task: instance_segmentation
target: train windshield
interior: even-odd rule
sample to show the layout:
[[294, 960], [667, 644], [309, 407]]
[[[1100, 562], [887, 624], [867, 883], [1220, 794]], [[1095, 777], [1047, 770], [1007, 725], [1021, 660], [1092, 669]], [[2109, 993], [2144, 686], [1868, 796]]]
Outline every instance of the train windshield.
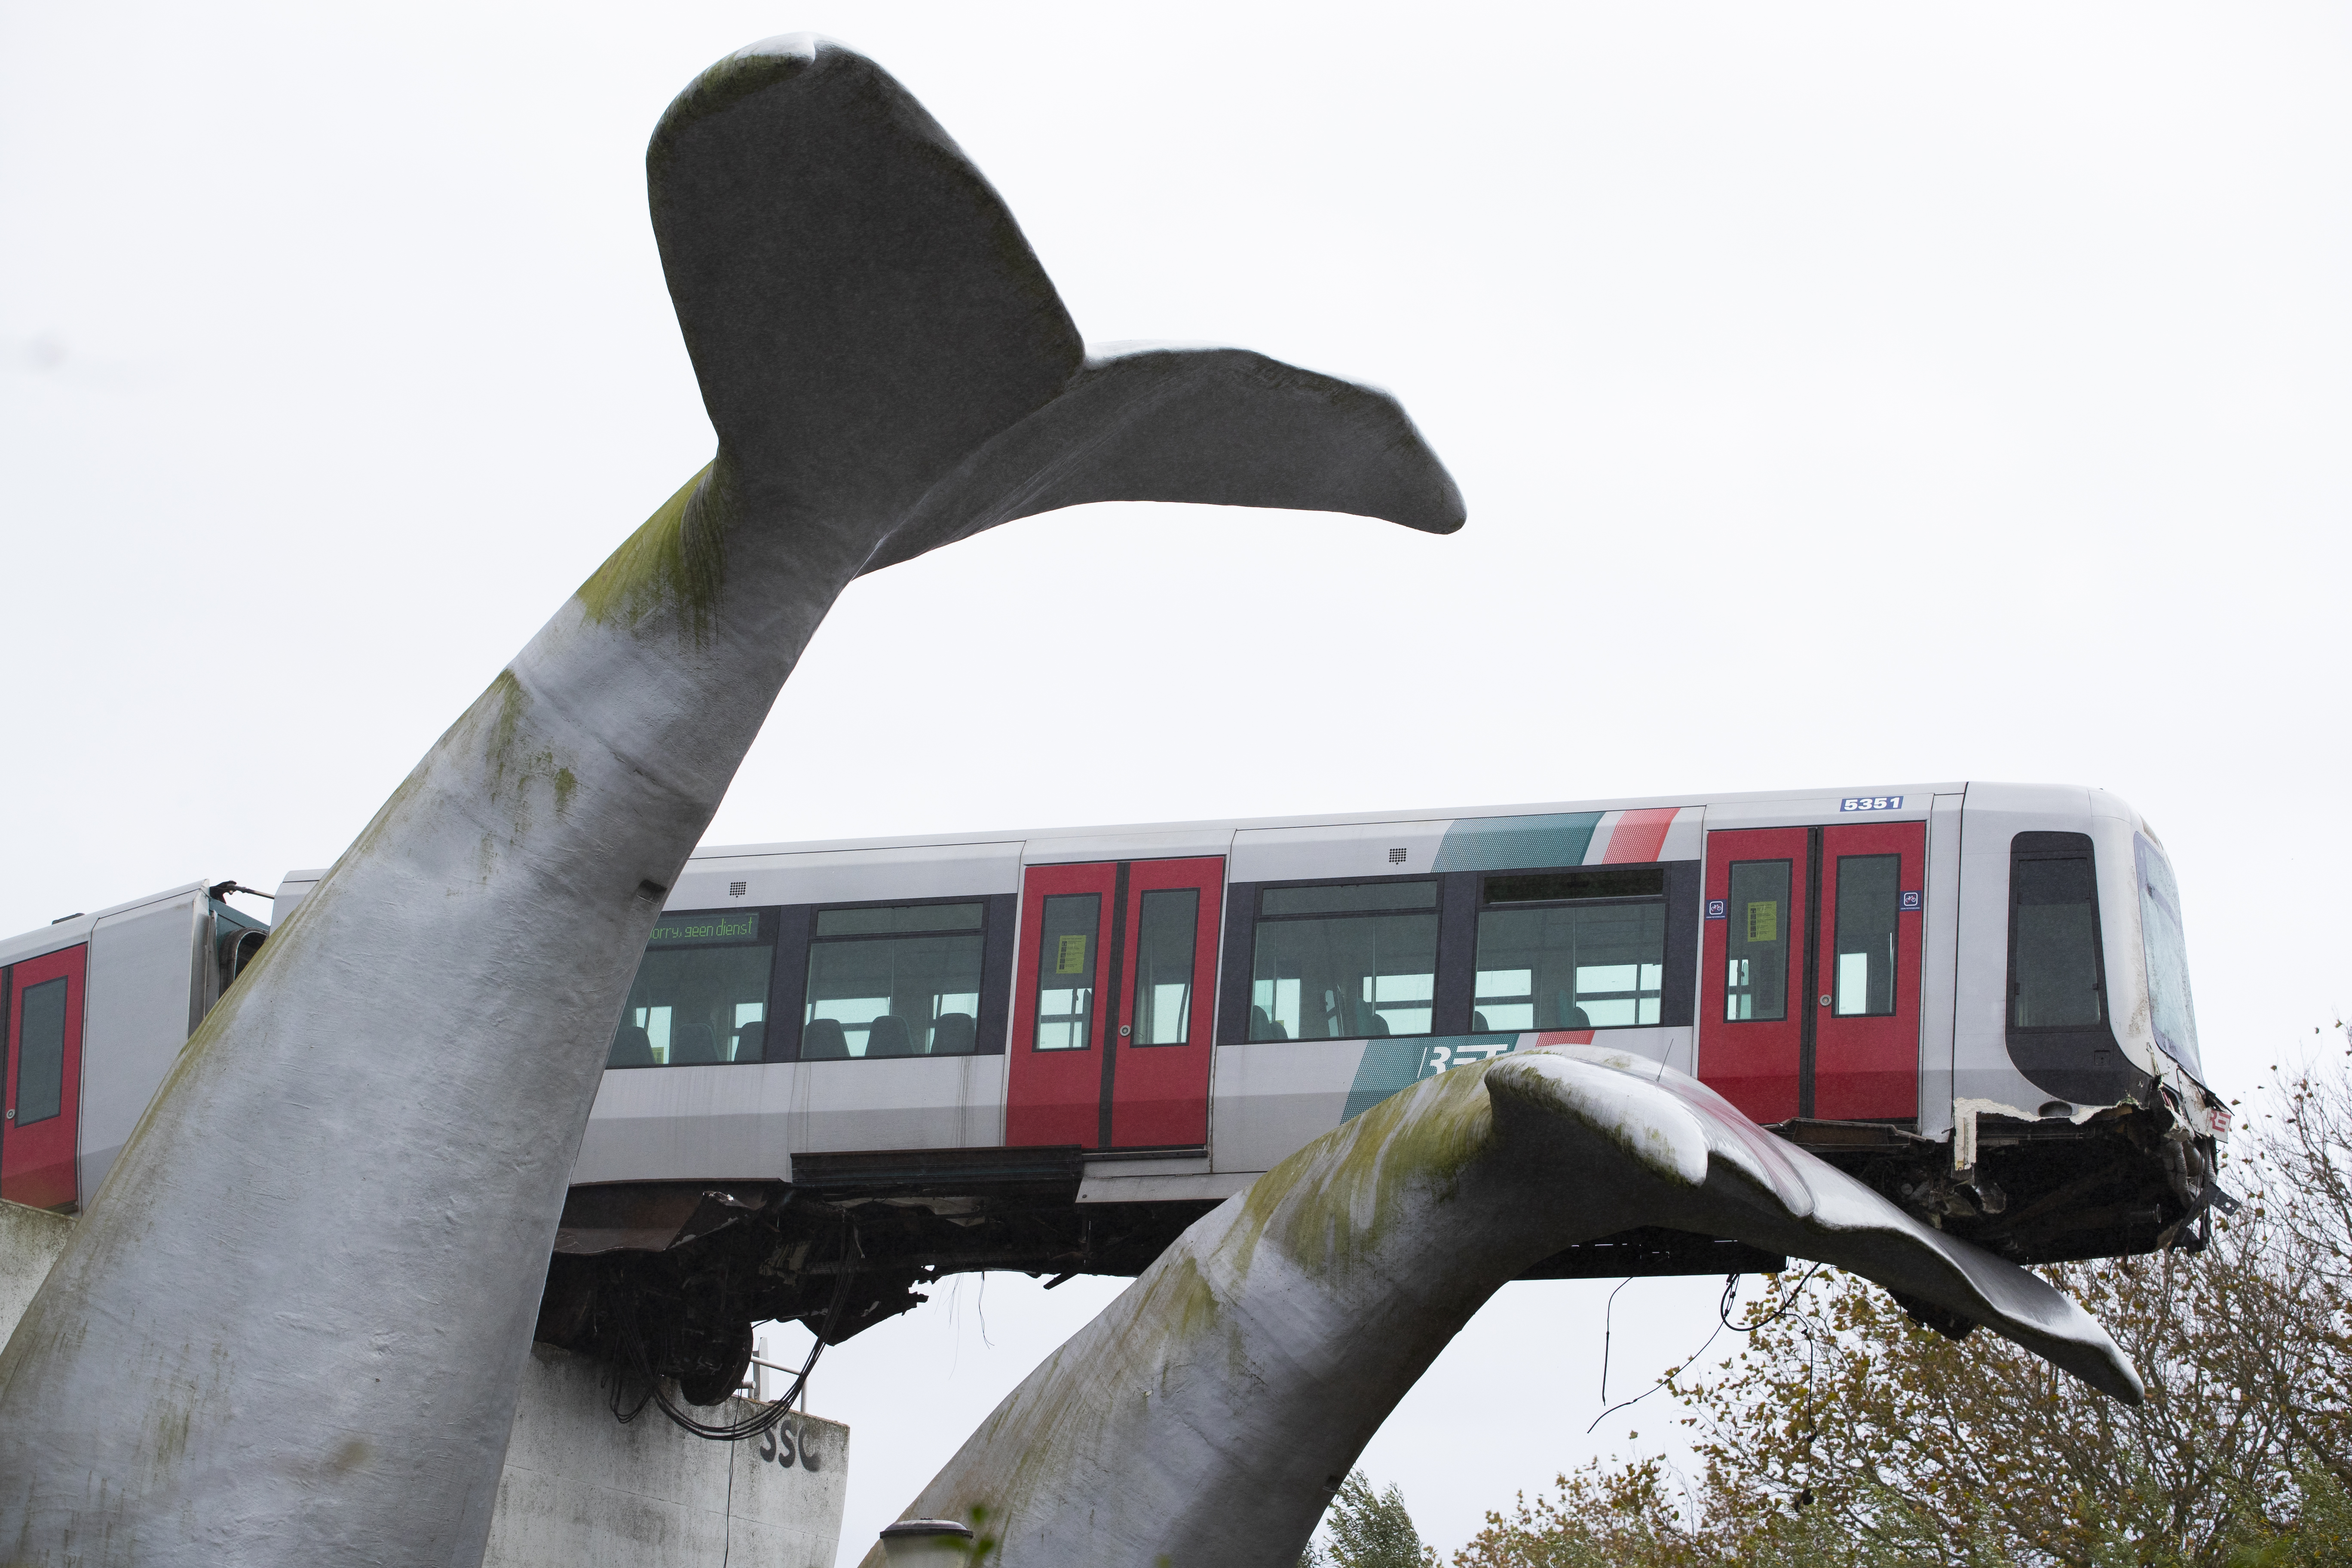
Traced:
[[2145, 835], [2134, 835], [2143, 941], [2155, 1036], [2159, 1047], [2196, 1078], [2202, 1079], [2179, 896], [2173, 872], [2163, 851]]

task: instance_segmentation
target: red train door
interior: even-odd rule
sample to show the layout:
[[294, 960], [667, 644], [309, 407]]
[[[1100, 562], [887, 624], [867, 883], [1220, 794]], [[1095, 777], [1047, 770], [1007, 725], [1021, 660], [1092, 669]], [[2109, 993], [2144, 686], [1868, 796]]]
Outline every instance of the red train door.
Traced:
[[1707, 835], [1699, 1062], [1700, 1077], [1754, 1121], [1768, 1124], [1799, 1118], [1907, 1122], [1917, 1116], [1920, 962], [1924, 895], [1925, 826], [1917, 822], [1877, 822], [1808, 827], [1727, 830]]
[[1810, 1115], [1830, 1120], [1911, 1121], [1918, 1115], [1919, 1010], [1924, 910], [1925, 823], [1911, 821], [1830, 826], [1820, 829], [1820, 928], [1813, 998], [1817, 1017]]
[[77, 946], [16, 964], [7, 972], [5, 1091], [5, 1118], [0, 1124], [0, 1198], [36, 1207], [57, 1208], [77, 1201], [76, 1152], [86, 946]]
[[1809, 830], [1801, 828], [1712, 831], [1706, 837], [1699, 1066], [1701, 1079], [1752, 1120], [1767, 1125], [1800, 1115], [1806, 1010], [1801, 1004], [1804, 932], [1809, 928]]
[[1089, 1148], [1185, 1147], [1206, 1142], [1211, 1039], [1223, 859], [1209, 858], [1034, 867], [1025, 873], [1007, 1090], [1006, 1144], [1013, 1146], [1075, 1144]]

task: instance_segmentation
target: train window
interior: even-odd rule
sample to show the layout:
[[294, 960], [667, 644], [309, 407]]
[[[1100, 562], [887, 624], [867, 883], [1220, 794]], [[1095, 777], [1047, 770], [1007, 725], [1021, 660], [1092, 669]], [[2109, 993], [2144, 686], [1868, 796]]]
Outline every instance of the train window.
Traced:
[[1099, 943], [1100, 894], [1052, 895], [1044, 900], [1038, 982], [1037, 1026], [1034, 1045], [1037, 1050], [1087, 1049]]
[[1146, 889], [1140, 896], [1136, 962], [1136, 1006], [1132, 1040], [1137, 1047], [1187, 1044], [1198, 927], [1199, 890], [1189, 889]]
[[2192, 1073], [2202, 1077], [2177, 887], [2167, 857], [2146, 835], [2134, 835], [2140, 894], [2143, 942], [2150, 996], [2153, 1030], [2160, 1048]]
[[12, 1126], [19, 1128], [60, 1115], [67, 1021], [68, 980], [61, 976], [28, 987], [22, 993], [19, 1017], [16, 1115]]
[[1792, 862], [1789, 860], [1734, 862], [1729, 869], [1726, 1009], [1727, 1021], [1775, 1021], [1786, 1019], [1791, 918], [1790, 900]]
[[773, 911], [745, 910], [665, 913], [657, 921], [634, 981], [607, 1062], [612, 1068], [699, 1065], [763, 1060], [766, 1008], [773, 955]]
[[2074, 1027], [2100, 1025], [2105, 1017], [2095, 863], [2088, 835], [2048, 832], [2018, 834], [2012, 842], [2011, 878], [2011, 1024], [2019, 1028]]
[[1265, 889], [1261, 894], [1255, 942], [1248, 1039], [1359, 1038], [1425, 1034], [1432, 1030], [1438, 931], [1437, 884], [1433, 881], [1396, 881]]
[[828, 909], [817, 911], [809, 952], [801, 1056], [805, 1060], [973, 1054], [984, 960], [984, 906], [978, 902]]
[[1899, 917], [1900, 855], [1838, 856], [1835, 865], [1834, 952], [1832, 976], [1833, 1014], [1840, 1016], [1890, 1016], [1895, 1012], [1895, 955]]
[[1660, 1020], [1665, 947], [1665, 879], [1663, 869], [1641, 868], [1513, 874], [1486, 878], [1478, 926], [1472, 1028], [1478, 1031], [1611, 1028], [1656, 1025]]

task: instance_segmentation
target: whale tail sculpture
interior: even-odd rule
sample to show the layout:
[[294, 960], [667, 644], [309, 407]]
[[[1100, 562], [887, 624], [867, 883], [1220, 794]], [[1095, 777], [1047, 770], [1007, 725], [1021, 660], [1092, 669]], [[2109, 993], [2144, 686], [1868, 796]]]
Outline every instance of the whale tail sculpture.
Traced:
[[663, 900], [821, 617], [853, 578], [1015, 518], [1091, 500], [1147, 500], [1344, 510], [1446, 533], [1464, 521], [1459, 493], [1392, 398], [1234, 349], [1146, 349], [1088, 358], [1061, 302], [997, 195], [920, 106], [871, 61], [813, 37], [757, 44], [712, 66], [666, 112], [648, 149], [649, 194], [662, 261], [718, 441], [718, 453], [583, 585], [426, 755], [197, 1031], [0, 1357], [0, 1561], [12, 1563], [473, 1565], [481, 1555], [541, 1281], [571, 1169], [628, 983]]
[[1017, 1386], [906, 1511], [906, 1519], [968, 1519], [983, 1507], [1006, 1562], [1028, 1568], [1289, 1568], [1363, 1445], [1457, 1331], [1499, 1287], [1562, 1247], [1639, 1225], [1689, 1230], [1832, 1263], [1876, 1280], [1931, 1311], [2001, 1333], [2128, 1404], [2142, 1398], [2139, 1377], [2095, 1321], [2036, 1276], [1920, 1223], [1851, 1177], [1761, 1130], [1702, 1084], [1647, 1059], [1601, 1049], [1549, 1047], [1452, 1069], [1391, 1098], [1302, 1150], [1193, 1226], [1115, 1301]]

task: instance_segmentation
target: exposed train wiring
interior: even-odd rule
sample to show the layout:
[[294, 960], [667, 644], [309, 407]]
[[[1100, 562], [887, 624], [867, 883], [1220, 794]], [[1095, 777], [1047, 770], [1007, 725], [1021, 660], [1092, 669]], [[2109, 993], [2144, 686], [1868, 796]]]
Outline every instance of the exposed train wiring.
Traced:
[[[1605, 1408], [1587, 1428], [1588, 1435], [1612, 1415], [1635, 1405], [1667, 1385], [1706, 1353], [1725, 1328], [1739, 1333], [1751, 1333], [1788, 1312], [1803, 1289], [1822, 1265], [1815, 1263], [1789, 1291], [1770, 1313], [1747, 1325], [1732, 1324], [1728, 1316], [1742, 1274], [1727, 1274], [1717, 1310], [1717, 1324], [1702, 1345], [1674, 1370], [1633, 1398]], [[1603, 1392], [1605, 1397], [1609, 1325], [1605, 1317]], [[1813, 1336], [1808, 1321], [1809, 1344]], [[1610, 1300], [1612, 1306], [1615, 1293], [1613, 1289]]]
[[1753, 1333], [1790, 1311], [1811, 1279], [1824, 1265], [1815, 1262], [1785, 1294], [1780, 1305], [1765, 1316], [1745, 1325], [1730, 1323], [1728, 1313], [1734, 1299], [1738, 1275], [1731, 1276], [1718, 1306], [1718, 1317], [1723, 1326], [1741, 1333]]
[[[1641, 1394], [1603, 1410], [1587, 1428], [1588, 1436], [1612, 1415], [1639, 1403], [1669, 1384], [1704, 1354], [1723, 1330], [1720, 1322], [1700, 1347], [1675, 1369]], [[1736, 1289], [1739, 1275], [1735, 1273], [1727, 1277], [1727, 1292]]]
[[[845, 1268], [836, 1275], [834, 1292], [821, 1329], [816, 1331], [804, 1363], [781, 1395], [744, 1420], [737, 1423], [709, 1423], [688, 1414], [670, 1398], [651, 1366], [641, 1333], [625, 1334], [621, 1342], [628, 1370], [643, 1383], [648, 1392], [626, 1411], [622, 1410], [625, 1378], [616, 1369], [609, 1405], [617, 1420], [625, 1425], [638, 1418], [648, 1403], [655, 1404], [672, 1423], [698, 1437], [718, 1442], [738, 1442], [762, 1436], [780, 1423], [796, 1401], [805, 1405], [806, 1385], [828, 1340], [837, 1330], [854, 1273]], [[844, 1215], [845, 1255], [856, 1245], [856, 1231]]]
[[1604, 1307], [1604, 1351], [1601, 1372], [1600, 1396], [1606, 1405], [1612, 1339], [1613, 1331], [1613, 1304], [1617, 1295], [1633, 1279], [1630, 1276], [1623, 1279], [1611, 1291]]

